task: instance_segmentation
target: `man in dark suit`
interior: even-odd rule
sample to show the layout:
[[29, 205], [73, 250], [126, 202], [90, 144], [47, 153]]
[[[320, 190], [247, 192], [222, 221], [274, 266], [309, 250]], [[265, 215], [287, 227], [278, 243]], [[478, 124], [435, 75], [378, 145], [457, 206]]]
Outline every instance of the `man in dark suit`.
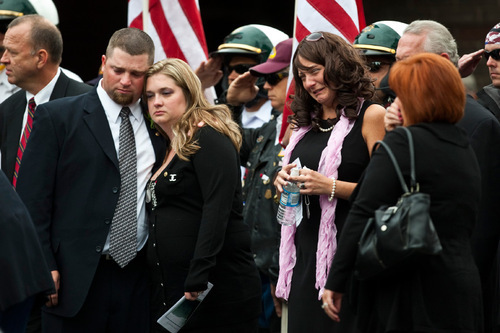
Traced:
[[[481, 171], [481, 198], [478, 218], [472, 237], [472, 250], [479, 272], [482, 286], [485, 324], [485, 332], [490, 332], [495, 324], [492, 312], [492, 286], [490, 281], [495, 265], [496, 254], [500, 239], [500, 190], [500, 129], [500, 124], [493, 114], [483, 107], [470, 96], [467, 97], [463, 118], [456, 124], [466, 131], [475, 154]], [[458, 66], [458, 52], [456, 43], [447, 28], [437, 22], [428, 20], [418, 20], [411, 23], [405, 30], [399, 42], [396, 57], [398, 61], [416, 54], [424, 52], [436, 53], [450, 60], [454, 65]], [[394, 103], [388, 110], [385, 120], [388, 131], [400, 123]]]
[[9, 180], [13, 181], [16, 164], [16, 158], [20, 152], [20, 164], [22, 157], [20, 150], [21, 133], [24, 135], [29, 116], [28, 109], [28, 102], [33, 96], [36, 106], [48, 101], [67, 96], [73, 96], [87, 92], [93, 88], [88, 85], [68, 78], [60, 69], [59, 65], [61, 61], [63, 46], [62, 37], [56, 26], [48, 20], [38, 15], [25, 15], [14, 20], [9, 24], [4, 41], [5, 51], [0, 61], [5, 65], [9, 82], [18, 86], [23, 89], [0, 104], [0, 132], [1, 168], [6, 174]]
[[145, 207], [145, 189], [153, 168], [161, 163], [166, 151], [165, 141], [152, 130], [142, 112], [140, 100], [146, 71], [154, 61], [154, 43], [147, 34], [138, 29], [126, 28], [114, 33], [102, 58], [103, 79], [87, 94], [52, 101], [38, 107], [32, 133], [24, 154], [19, 174], [17, 190], [30, 212], [38, 232], [47, 262], [58, 291], [50, 297], [42, 314], [42, 327], [45, 332], [149, 332], [149, 294], [147, 268], [144, 247], [148, 234]]

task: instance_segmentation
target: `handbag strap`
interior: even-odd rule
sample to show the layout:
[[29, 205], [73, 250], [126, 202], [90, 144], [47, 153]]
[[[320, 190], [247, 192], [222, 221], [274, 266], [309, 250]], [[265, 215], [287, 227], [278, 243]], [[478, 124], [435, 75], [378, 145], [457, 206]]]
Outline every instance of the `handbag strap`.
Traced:
[[[411, 174], [410, 172], [411, 182], [411, 192], [416, 190], [418, 193], [418, 185], [416, 182], [415, 167], [414, 148], [412, 135], [409, 129], [405, 127], [401, 127], [406, 133], [408, 137], [410, 158]], [[390, 147], [384, 142], [379, 140], [378, 143], [385, 148], [392, 162], [396, 172], [401, 184], [404, 193], [408, 193], [410, 192], [405, 181], [398, 163]]]
[[411, 191], [417, 190], [418, 191], [417, 187], [418, 185], [416, 181], [415, 161], [414, 152], [414, 147], [413, 138], [410, 130], [406, 127], [402, 127], [402, 129], [406, 132], [408, 139], [409, 144], [410, 162], [411, 169], [410, 172], [411, 182], [410, 187], [411, 185]]

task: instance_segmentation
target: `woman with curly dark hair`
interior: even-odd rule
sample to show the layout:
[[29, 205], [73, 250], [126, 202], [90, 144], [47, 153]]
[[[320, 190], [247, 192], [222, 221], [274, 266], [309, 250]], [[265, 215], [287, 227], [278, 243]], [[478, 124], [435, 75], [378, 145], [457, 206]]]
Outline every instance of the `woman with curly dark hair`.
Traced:
[[[281, 194], [286, 183], [292, 181], [300, 183], [303, 209], [296, 209], [296, 214], [304, 216], [295, 219], [300, 223], [290, 226], [283, 226], [280, 250], [280, 271], [276, 295], [287, 300], [289, 305], [288, 324], [289, 332], [305, 332], [309, 330], [327, 332], [339, 331], [340, 327], [329, 319], [321, 308], [321, 297], [332, 260], [336, 251], [337, 235], [341, 230], [349, 209], [348, 199], [368, 163], [374, 143], [383, 138], [385, 133], [383, 120], [385, 111], [382, 107], [369, 101], [375, 91], [362, 59], [353, 47], [338, 36], [325, 32], [315, 32], [302, 40], [299, 44], [293, 59], [293, 71], [295, 82], [295, 97], [291, 105], [293, 112], [290, 121], [294, 129], [285, 153], [282, 170], [277, 175], [275, 185]], [[299, 176], [292, 177], [290, 173], [298, 157], [302, 168]]]

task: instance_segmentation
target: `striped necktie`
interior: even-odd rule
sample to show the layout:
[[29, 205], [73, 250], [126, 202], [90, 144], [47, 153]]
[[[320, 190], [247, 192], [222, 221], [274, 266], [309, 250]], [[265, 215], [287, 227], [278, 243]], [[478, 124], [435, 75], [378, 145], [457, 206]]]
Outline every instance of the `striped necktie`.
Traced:
[[13, 180], [13, 185], [15, 189], [17, 182], [19, 170], [21, 163], [22, 157], [26, 147], [26, 145], [30, 136], [32, 129], [33, 122], [36, 104], [33, 96], [29, 101], [28, 106], [28, 113], [26, 125], [25, 125], [21, 139], [19, 143], [18, 152], [17, 151], [16, 161]]

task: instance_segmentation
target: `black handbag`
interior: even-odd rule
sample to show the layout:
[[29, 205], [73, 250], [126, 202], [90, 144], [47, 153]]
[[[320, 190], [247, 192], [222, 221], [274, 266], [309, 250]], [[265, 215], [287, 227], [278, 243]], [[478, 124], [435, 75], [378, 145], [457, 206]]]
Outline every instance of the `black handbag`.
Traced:
[[410, 131], [406, 127], [402, 127], [407, 133], [409, 144], [411, 171], [411, 185], [409, 190], [393, 152], [387, 144], [381, 141], [376, 142], [385, 148], [393, 164], [403, 190], [403, 194], [394, 206], [381, 206], [368, 221], [360, 239], [357, 257], [355, 265], [355, 274], [358, 279], [363, 280], [387, 275], [395, 270], [405, 262], [410, 262], [418, 256], [440, 254], [442, 247], [430, 216], [430, 195], [419, 191], [419, 184], [416, 182], [413, 139]]

